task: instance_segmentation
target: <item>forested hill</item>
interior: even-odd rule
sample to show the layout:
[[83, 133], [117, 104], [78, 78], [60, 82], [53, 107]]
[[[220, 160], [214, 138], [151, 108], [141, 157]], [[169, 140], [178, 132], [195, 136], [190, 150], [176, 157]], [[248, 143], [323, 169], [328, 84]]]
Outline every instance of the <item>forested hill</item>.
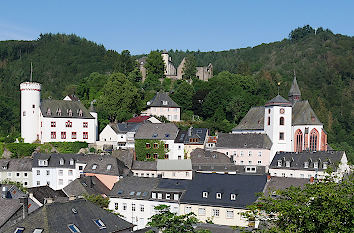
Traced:
[[[328, 132], [330, 142], [334, 147], [353, 151], [354, 145], [354, 103], [353, 99], [354, 87], [354, 37], [334, 34], [330, 31], [320, 28], [316, 31], [308, 26], [294, 30], [290, 33], [289, 37], [281, 41], [247, 48], [216, 52], [198, 52], [168, 51], [176, 67], [186, 55], [193, 55], [197, 65], [213, 64], [215, 77], [206, 84], [195, 83], [191, 85], [183, 84], [186, 88], [191, 88], [193, 100], [197, 99], [202, 104], [194, 103], [184, 109], [202, 117], [205, 122], [214, 122], [214, 129], [223, 130], [215, 123], [222, 122], [230, 123], [227, 128], [237, 124], [250, 106], [262, 104], [277, 93], [276, 85], [280, 81], [280, 94], [286, 97], [295, 71], [302, 94], [302, 99], [308, 99]], [[19, 123], [20, 115], [19, 106], [20, 98], [19, 85], [22, 81], [29, 80], [30, 72], [30, 63], [33, 62], [33, 80], [42, 83], [42, 98], [62, 98], [65, 94], [76, 92], [85, 103], [93, 98], [99, 98], [102, 94], [103, 86], [108, 79], [107, 75], [118, 71], [124, 73], [129, 78], [129, 82], [136, 86], [138, 95], [141, 101], [135, 109], [124, 115], [122, 119], [138, 111], [152, 92], [151, 86], [156, 86], [156, 83], [142, 84], [139, 80], [139, 76], [134, 69], [134, 57], [130, 56], [129, 51], [124, 51], [120, 54], [114, 51], [106, 50], [103, 45], [99, 45], [74, 35], [52, 34], [44, 34], [34, 41], [0, 41], [0, 138], [5, 136], [11, 132], [19, 132]], [[230, 99], [225, 98], [225, 103], [236, 103], [240, 106], [224, 106], [217, 109], [213, 104], [213, 100], [224, 97], [231, 94]], [[177, 82], [172, 85], [165, 81], [164, 90], [177, 90], [181, 82]], [[233, 92], [239, 92], [240, 88], [246, 91], [242, 95]], [[171, 95], [178, 103], [178, 94]], [[222, 71], [228, 71], [237, 75], [222, 73]], [[230, 88], [229, 82], [238, 87]], [[226, 92], [222, 89], [229, 88], [231, 92]], [[91, 75], [94, 71], [102, 75]], [[99, 113], [105, 119], [105, 112]], [[256, 86], [248, 85], [252, 83], [256, 82]], [[243, 80], [239, 77], [250, 77]]]
[[257, 77], [264, 77], [275, 83], [280, 82], [280, 91], [282, 96], [286, 97], [290, 87], [294, 71], [295, 70], [299, 86], [301, 90], [303, 99], [308, 99], [316, 113], [324, 124], [329, 134], [329, 141], [344, 144], [344, 148], [348, 148], [347, 143], [354, 145], [354, 38], [338, 34], [334, 34], [329, 30], [324, 30], [320, 28], [316, 31], [308, 26], [291, 31], [287, 39], [277, 42], [259, 45], [252, 48], [233, 49], [228, 51], [214, 52], [187, 52], [170, 50], [169, 53], [176, 66], [188, 54], [193, 53], [196, 60], [196, 64], [204, 66], [211, 62], [214, 67], [214, 74], [218, 73], [225, 70], [235, 73], [255, 75]]

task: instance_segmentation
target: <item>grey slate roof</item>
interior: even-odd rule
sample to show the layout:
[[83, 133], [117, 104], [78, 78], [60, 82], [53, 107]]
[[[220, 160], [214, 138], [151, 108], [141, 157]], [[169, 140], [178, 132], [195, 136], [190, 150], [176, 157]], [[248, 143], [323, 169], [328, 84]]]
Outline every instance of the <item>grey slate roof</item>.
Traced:
[[125, 122], [121, 123], [111, 123], [109, 124], [112, 129], [118, 134], [119, 133], [136, 132], [141, 125], [143, 123], [128, 123]]
[[[3, 171], [32, 171], [32, 159], [28, 157], [24, 158], [20, 158], [6, 159], [0, 159], [0, 170]], [[7, 169], [4, 169], [5, 168]]]
[[243, 148], [266, 149], [270, 150], [272, 145], [272, 143], [267, 134], [230, 134], [220, 133], [218, 136], [218, 140], [216, 144], [217, 149], [218, 148]]
[[271, 195], [273, 191], [279, 190], [283, 190], [288, 188], [292, 186], [295, 187], [304, 187], [305, 184], [310, 184], [309, 179], [296, 178], [284, 177], [271, 177], [271, 178], [267, 183], [266, 188], [264, 192], [265, 195]]
[[294, 104], [292, 111], [292, 125], [323, 125], [318, 118], [307, 100], [303, 101], [299, 101]]
[[197, 148], [191, 152], [190, 157], [193, 165], [211, 164], [216, 165], [218, 164], [219, 165], [233, 164], [228, 156], [227, 156], [223, 153], [218, 152], [214, 151], [205, 150], [200, 148]]
[[175, 140], [177, 136], [178, 132], [178, 129], [176, 125], [172, 123], [157, 123], [155, 124], [144, 124], [140, 126], [135, 135], [135, 139], [149, 139], [168, 140]]
[[[209, 174], [195, 173], [193, 180], [191, 180], [189, 187], [182, 197], [179, 203], [189, 204], [193, 204], [211, 206], [216, 206], [238, 208], [244, 208], [257, 200], [256, 193], [263, 192], [267, 179], [265, 175], [235, 175], [213, 174]], [[231, 200], [230, 198], [231, 194], [237, 194], [236, 200]], [[222, 193], [222, 198], [217, 200], [216, 193]], [[208, 192], [208, 198], [203, 198], [203, 192]]]
[[192, 169], [192, 164], [190, 159], [177, 160], [159, 159], [158, 158], [157, 165], [157, 170], [160, 171], [191, 171]]
[[257, 107], [253, 107], [249, 110], [245, 116], [240, 122], [233, 130], [242, 130], [246, 129], [255, 130], [263, 130], [264, 128], [264, 106], [261, 106]]
[[278, 94], [278, 95], [266, 103], [265, 106], [290, 106], [292, 105], [291, 102], [290, 102], [283, 97]]
[[[3, 198], [1, 192], [0, 201], [0, 228], [18, 211], [22, 212], [22, 208], [23, 208], [19, 198], [25, 196], [26, 194], [13, 185], [4, 184], [0, 184], [0, 190], [2, 193], [2, 188], [5, 187], [7, 188], [6, 198]], [[28, 213], [31, 213], [38, 209], [40, 206], [35, 202], [32, 199], [28, 198]]]
[[[168, 93], [164, 92], [157, 92], [155, 96], [148, 102], [147, 107], [163, 107], [176, 108], [180, 108], [180, 106], [176, 103], [169, 97]], [[165, 105], [162, 103], [165, 101], [167, 101], [167, 104]]]
[[5, 199], [1, 198], [0, 201], [0, 228], [22, 207], [22, 205], [18, 199]]
[[82, 177], [76, 179], [65, 187], [64, 186], [63, 191], [68, 197], [72, 196], [76, 197], [80, 197], [84, 195], [85, 194], [90, 195], [94, 194], [95, 195], [99, 195], [103, 194], [107, 195], [110, 191], [97, 177], [93, 176], [80, 176]]
[[[90, 113], [80, 101], [76, 101], [56, 100], [43, 100], [40, 107], [43, 117], [58, 118], [75, 118], [92, 119], [94, 118]], [[58, 116], [57, 112], [57, 108], [61, 110], [61, 116]], [[72, 116], [69, 116], [68, 110], [72, 110]], [[51, 115], [46, 114], [49, 108], [51, 112]], [[79, 110], [82, 110], [82, 116], [79, 116]]]
[[[269, 167], [274, 169], [278, 169], [306, 170], [315, 171], [314, 162], [318, 162], [318, 171], [322, 171], [327, 169], [323, 169], [323, 162], [327, 162], [329, 166], [340, 162], [345, 153], [344, 151], [318, 151], [316, 152], [304, 151], [302, 152], [281, 152], [276, 154], [273, 159]], [[309, 161], [309, 167], [304, 169], [304, 163]], [[282, 160], [282, 166], [278, 168], [278, 160]], [[291, 161], [289, 169], [286, 166], [286, 161]]]
[[301, 96], [301, 92], [298, 85], [296, 78], [296, 76], [294, 76], [293, 82], [288, 94], [288, 97], [295, 96]]
[[134, 156], [134, 150], [132, 149], [117, 149], [119, 150], [115, 150], [112, 152], [112, 156], [115, 157], [123, 163], [127, 168], [131, 169], [133, 164]]
[[157, 161], [142, 161], [134, 160], [133, 163], [132, 170], [141, 170], [156, 171], [157, 169]]
[[[102, 174], [114, 176], [128, 175], [129, 171], [130, 170], [126, 167], [125, 167], [124, 163], [120, 161], [116, 158], [110, 155], [85, 155], [86, 159], [86, 165], [84, 169], [84, 173], [89, 173]], [[94, 170], [94, 165], [96, 165], [96, 167]]]
[[[45, 167], [54, 167], [71, 168], [75, 169], [75, 163], [79, 160], [84, 160], [84, 155], [80, 154], [58, 154], [56, 153], [48, 154], [37, 153], [33, 155], [32, 167], [37, 168], [43, 168], [43, 166], [39, 166], [38, 164], [38, 160], [42, 160], [47, 159], [48, 161], [48, 166]], [[62, 165], [60, 165], [60, 160], [61, 158], [64, 159], [64, 164]], [[70, 161], [71, 159], [74, 160], [74, 164], [72, 165], [70, 165]]]
[[155, 188], [156, 188], [159, 182], [160, 178], [141, 177], [131, 176], [130, 177], [126, 177], [116, 182], [109, 195], [109, 197], [116, 197], [123, 198], [136, 199], [149, 200], [151, 196], [151, 191]]
[[46, 198], [50, 198], [54, 200], [65, 198], [67, 197], [63, 191], [61, 190], [54, 190], [48, 186], [38, 186], [40, 187], [36, 187], [28, 188], [28, 192], [33, 194], [34, 198], [36, 198], [40, 203], [44, 204]]
[[[207, 137], [208, 131], [208, 129], [206, 128], [189, 128], [188, 130], [184, 131], [181, 130], [178, 134], [175, 140], [176, 143], [182, 143], [192, 145], [203, 145]], [[198, 139], [198, 142], [190, 142], [190, 139], [193, 139], [191, 138]]]
[[[294, 105], [292, 109], [292, 125], [324, 125], [320, 121], [307, 100], [303, 101], [297, 101]], [[233, 130], [237, 131], [238, 130], [264, 130], [264, 107], [263, 106], [259, 107], [252, 107], [241, 121]]]
[[[133, 225], [114, 214], [111, 213], [88, 201], [82, 199], [63, 203], [54, 203], [45, 205], [29, 216], [25, 219], [17, 223], [15, 226], [11, 227], [4, 232], [9, 233], [13, 233], [17, 227], [25, 227], [24, 233], [32, 233], [36, 228], [40, 228], [44, 230], [44, 232], [61, 232], [59, 233], [70, 232], [67, 225], [71, 224], [75, 224], [81, 232], [99, 233], [118, 232], [129, 229], [132, 229]], [[106, 227], [105, 229], [101, 229], [94, 223], [93, 219], [100, 219], [104, 223]], [[76, 210], [75, 214], [72, 209]]]

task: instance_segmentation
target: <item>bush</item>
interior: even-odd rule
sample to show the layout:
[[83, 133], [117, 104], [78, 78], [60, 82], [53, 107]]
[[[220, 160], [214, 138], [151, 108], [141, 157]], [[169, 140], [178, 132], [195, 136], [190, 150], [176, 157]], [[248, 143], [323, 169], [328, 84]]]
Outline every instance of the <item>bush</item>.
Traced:
[[9, 143], [4, 145], [12, 154], [13, 159], [14, 158], [18, 158], [22, 157], [31, 156], [32, 154], [39, 145], [39, 144], [21, 143]]
[[1, 159], [4, 149], [4, 144], [0, 143], [0, 157]]
[[56, 143], [51, 143], [57, 150], [60, 153], [68, 153], [75, 154], [79, 152], [81, 148], [86, 148], [88, 147], [88, 143], [84, 142], [54, 142]]

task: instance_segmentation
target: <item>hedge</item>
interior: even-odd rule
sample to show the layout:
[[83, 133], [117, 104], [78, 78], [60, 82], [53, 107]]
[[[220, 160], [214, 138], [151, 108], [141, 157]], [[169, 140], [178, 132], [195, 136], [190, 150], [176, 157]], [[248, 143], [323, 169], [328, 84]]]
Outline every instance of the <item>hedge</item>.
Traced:
[[88, 147], [88, 143], [84, 142], [53, 142], [55, 143], [51, 143], [57, 150], [60, 153], [70, 153], [75, 154], [79, 152], [81, 148], [86, 148]]
[[39, 144], [21, 143], [8, 143], [4, 146], [12, 153], [11, 157], [16, 158], [31, 156], [32, 154], [39, 145]]

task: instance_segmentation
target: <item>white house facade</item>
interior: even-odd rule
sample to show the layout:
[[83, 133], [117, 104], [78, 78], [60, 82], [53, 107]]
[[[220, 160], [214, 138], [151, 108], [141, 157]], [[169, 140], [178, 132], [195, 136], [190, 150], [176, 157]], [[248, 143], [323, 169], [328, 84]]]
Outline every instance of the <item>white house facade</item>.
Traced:
[[18, 182], [22, 183], [24, 187], [29, 188], [27, 187], [32, 187], [32, 159], [30, 158], [21, 158], [17, 159], [13, 158], [14, 159], [0, 159], [0, 182], [6, 180], [14, 182]]
[[163, 204], [169, 206], [172, 212], [179, 214], [179, 206], [178, 202], [183, 191], [175, 190], [175, 191], [160, 189], [156, 190], [159, 184], [161, 179], [157, 178], [148, 178], [136, 177], [126, 177], [115, 184], [110, 195], [109, 194], [110, 202], [108, 208], [114, 212], [122, 215], [124, 219], [136, 225], [135, 230], [142, 229], [146, 227], [150, 217], [157, 213], [154, 207]]
[[43, 100], [41, 103], [40, 96], [41, 86], [39, 83], [29, 82], [25, 82], [20, 84], [21, 96], [21, 137], [24, 138], [24, 142], [29, 143], [36, 141], [41, 143], [50, 142], [72, 142], [79, 141], [93, 143], [97, 140], [97, 132], [98, 128], [97, 117], [97, 113], [93, 111], [89, 112], [80, 101], [73, 101], [69, 98], [65, 98], [68, 100]]
[[180, 110], [180, 106], [171, 99], [166, 92], [157, 92], [153, 99], [147, 102], [146, 110], [143, 111], [141, 115], [146, 116], [159, 116], [157, 117], [163, 116], [168, 120], [177, 122], [181, 120], [180, 115], [181, 114]]
[[32, 173], [33, 187], [43, 186], [47, 185], [55, 190], [59, 190], [63, 188], [80, 176], [82, 174], [85, 167], [86, 163], [77, 161], [82, 157], [82, 155], [72, 154], [35, 154], [33, 157], [32, 169]]
[[[279, 177], [302, 178], [307, 178], [323, 179], [327, 176], [333, 175], [332, 176], [339, 180], [346, 174], [348, 174], [351, 172], [346, 155], [344, 151], [319, 151], [315, 152], [307, 151], [302, 152], [289, 152], [277, 153], [272, 162], [270, 167], [269, 172], [271, 176]], [[332, 174], [328, 174], [326, 170], [330, 168], [334, 170]]]

